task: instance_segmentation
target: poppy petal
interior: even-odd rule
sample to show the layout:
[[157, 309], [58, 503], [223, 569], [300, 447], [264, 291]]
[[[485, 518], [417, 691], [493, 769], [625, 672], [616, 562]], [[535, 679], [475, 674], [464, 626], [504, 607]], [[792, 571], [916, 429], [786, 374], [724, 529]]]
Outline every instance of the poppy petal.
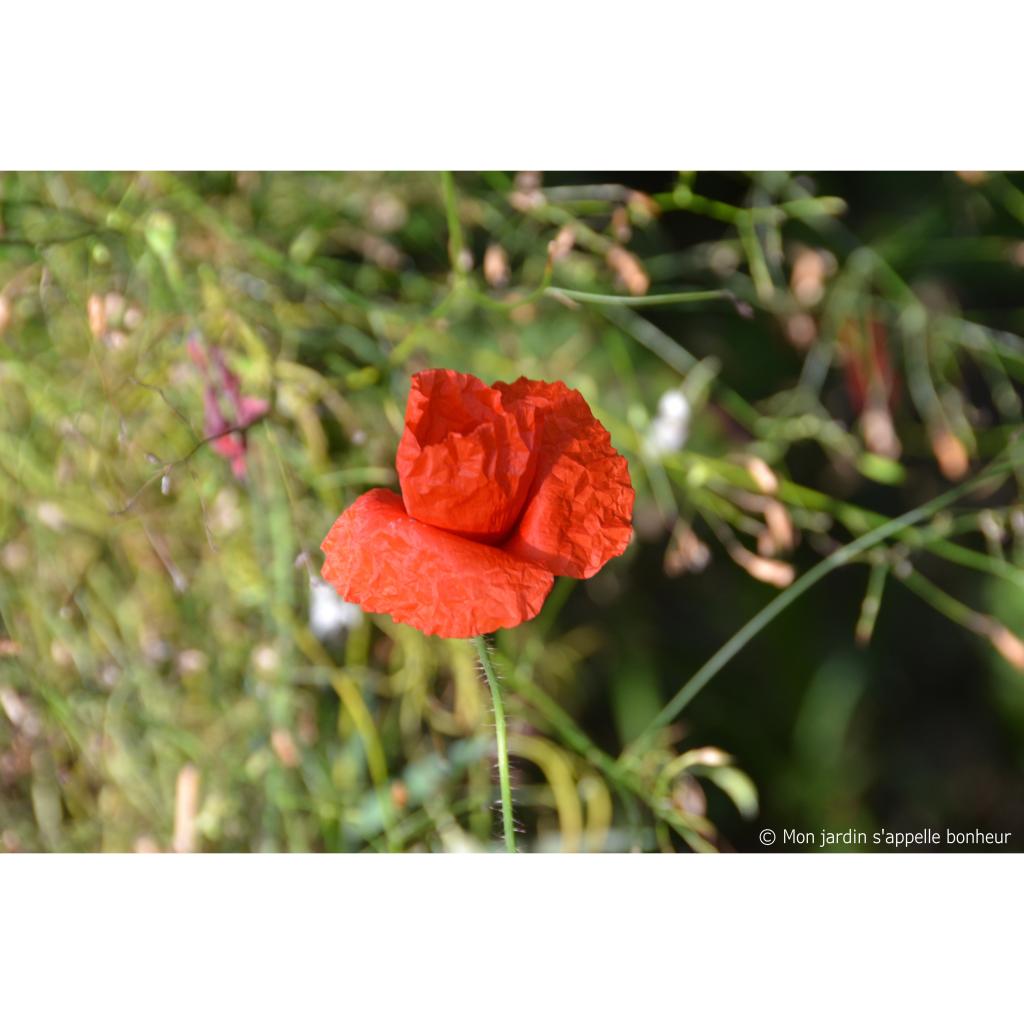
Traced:
[[406, 412], [406, 427], [399, 446], [396, 462], [405, 507], [410, 515], [419, 521], [486, 543], [495, 543], [507, 537], [522, 509], [532, 481], [535, 464], [535, 411], [522, 403], [513, 410], [505, 409], [502, 394], [473, 376], [449, 370], [431, 370], [416, 374], [412, 380]]
[[344, 600], [359, 604], [365, 611], [385, 613], [426, 633], [449, 637], [469, 637], [516, 626], [538, 614], [553, 583], [552, 573], [510, 553], [435, 528], [409, 517], [398, 494], [379, 487], [364, 494], [338, 518], [321, 546], [326, 556], [322, 574]]
[[505, 397], [507, 407], [531, 406], [537, 411], [541, 429], [538, 446], [538, 463], [520, 522], [504, 547], [508, 552], [543, 566], [556, 575], [590, 578], [610, 559], [622, 553], [629, 543], [634, 495], [626, 460], [611, 446], [609, 433], [594, 416], [582, 395], [560, 382], [550, 383], [521, 378], [513, 383], [494, 385]]

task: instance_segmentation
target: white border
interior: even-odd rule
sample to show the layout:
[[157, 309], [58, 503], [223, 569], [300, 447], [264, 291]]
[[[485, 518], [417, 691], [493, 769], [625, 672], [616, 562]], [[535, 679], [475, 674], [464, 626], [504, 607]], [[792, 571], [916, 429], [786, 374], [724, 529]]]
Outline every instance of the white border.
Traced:
[[1006, 169], [1024, 165], [1019, 119], [1019, 49], [1024, 8], [996, 0], [922, 5], [865, 0], [855, 5], [792, 0], [733, 0], [728, 4], [631, 0], [517, 0], [516, 4], [485, 5], [476, 0], [328, 5], [318, 2], [228, 4], [181, 0], [170, 6], [107, 0], [8, 4], [2, 23], [0, 162], [12, 168], [330, 168], [353, 169], [683, 167], [699, 169], [840, 168]]
[[0, 860], [3, 909], [0, 947], [6, 1020], [203, 1021], [300, 1020], [599, 1021], [699, 1020], [886, 1021], [1006, 1020], [1019, 1003], [1019, 924], [1024, 912], [1020, 855], [505, 856], [403, 855], [185, 856], [11, 856]]

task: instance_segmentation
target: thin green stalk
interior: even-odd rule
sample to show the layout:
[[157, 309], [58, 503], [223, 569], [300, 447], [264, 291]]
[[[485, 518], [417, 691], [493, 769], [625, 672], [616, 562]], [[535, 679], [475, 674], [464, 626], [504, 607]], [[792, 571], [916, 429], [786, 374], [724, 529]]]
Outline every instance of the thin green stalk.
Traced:
[[722, 299], [734, 298], [730, 292], [723, 290], [713, 290], [669, 293], [637, 296], [596, 293], [556, 287], [550, 287], [545, 290], [550, 296], [566, 298], [579, 302], [603, 305], [628, 306], [646, 306], [680, 304]]
[[746, 215], [735, 221], [742, 245], [746, 254], [750, 271], [758, 298], [763, 303], [769, 303], [774, 295], [774, 287], [763, 249], [754, 222]]
[[492, 662], [485, 638], [478, 635], [471, 640], [487, 679], [492, 697], [497, 738], [497, 750], [504, 840], [507, 852], [517, 853], [515, 839], [508, 753], [506, 722], [500, 686]]
[[983, 615], [975, 611], [942, 590], [914, 569], [905, 574], [897, 573], [897, 578], [909, 589], [940, 613], [951, 621], [977, 634], [987, 635], [989, 620]]
[[449, 237], [448, 250], [451, 267], [457, 278], [464, 276], [461, 267], [461, 256], [464, 246], [463, 236], [458, 214], [454, 177], [451, 171], [441, 171], [442, 189]]
[[855, 637], [859, 645], [865, 646], [870, 643], [881, 606], [885, 585], [890, 569], [889, 561], [883, 557], [876, 557], [872, 565], [864, 598], [862, 602], [860, 615], [855, 630]]

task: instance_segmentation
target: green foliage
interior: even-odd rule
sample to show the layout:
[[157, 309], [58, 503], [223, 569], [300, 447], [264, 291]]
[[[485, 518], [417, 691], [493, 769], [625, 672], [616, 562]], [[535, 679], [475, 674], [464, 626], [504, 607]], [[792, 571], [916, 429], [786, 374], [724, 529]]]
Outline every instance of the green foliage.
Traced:
[[[635, 545], [590, 582], [560, 581], [539, 618], [497, 638], [495, 660], [506, 691], [520, 847], [547, 850], [711, 849], [740, 843], [761, 805], [820, 825], [855, 826], [879, 816], [855, 722], [869, 695], [863, 651], [807, 663], [802, 643], [789, 643], [742, 692], [775, 687], [776, 726], [793, 737], [785, 765], [762, 749], [749, 708], [690, 720], [689, 700], [730, 670], [743, 649], [800, 619], [832, 568], [868, 586], [861, 608], [831, 613], [850, 637], [873, 644], [891, 594], [907, 588], [989, 650], [993, 700], [1021, 761], [1024, 551], [1019, 449], [1024, 313], [999, 296], [1020, 287], [1024, 198], [1013, 178], [880, 175], [887, 193], [854, 203], [857, 179], [783, 174], [654, 176], [650, 194], [591, 175], [490, 174], [9, 174], [0, 179], [0, 830], [6, 850], [456, 850], [500, 847], [491, 704], [469, 643], [427, 638], [382, 616], [355, 618], [331, 635], [311, 627], [321, 540], [337, 515], [368, 486], [395, 486], [393, 463], [410, 373], [443, 365], [493, 379], [562, 379], [581, 390], [629, 461], [638, 493]], [[246, 432], [245, 474], [234, 473], [223, 444], [241, 436], [211, 429], [203, 392], [212, 385], [189, 340], [210, 358], [220, 350], [244, 394], [268, 404]], [[962, 479], [955, 502], [927, 503]], [[843, 812], [821, 817], [838, 794]]]

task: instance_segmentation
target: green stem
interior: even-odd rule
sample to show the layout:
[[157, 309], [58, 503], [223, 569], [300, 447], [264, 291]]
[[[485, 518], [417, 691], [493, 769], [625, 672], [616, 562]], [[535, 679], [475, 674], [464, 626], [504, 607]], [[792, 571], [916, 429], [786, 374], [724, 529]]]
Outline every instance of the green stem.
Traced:
[[549, 295], [566, 298], [580, 302], [603, 305], [626, 306], [647, 306], [680, 304], [732, 298], [731, 292], [723, 290], [716, 290], [681, 292], [636, 296], [604, 294], [549, 286], [546, 290]]
[[461, 255], [464, 247], [462, 230], [458, 215], [457, 200], [454, 177], [451, 171], [441, 171], [442, 189], [449, 237], [448, 244], [449, 261], [456, 278], [464, 276], [460, 266]]
[[566, 745], [603, 773], [622, 795], [637, 798], [649, 808], [659, 822], [670, 825], [692, 849], [705, 853], [714, 847], [675, 812], [670, 802], [656, 797], [650, 784], [626, 765], [620, 763], [595, 745], [577, 725], [571, 715], [543, 690], [530, 680], [518, 674], [513, 666], [506, 664], [506, 677], [514, 691], [537, 711], [546, 723]]
[[981, 635], [988, 635], [989, 619], [955, 599], [914, 569], [905, 575], [897, 573], [897, 578], [909, 589], [929, 604], [938, 612], [964, 628]]
[[492, 697], [497, 738], [497, 750], [504, 840], [507, 852], [517, 853], [514, 831], [513, 812], [509, 767], [506, 722], [500, 686], [491, 659], [485, 638], [481, 636], [473, 637], [472, 642], [488, 682]]

